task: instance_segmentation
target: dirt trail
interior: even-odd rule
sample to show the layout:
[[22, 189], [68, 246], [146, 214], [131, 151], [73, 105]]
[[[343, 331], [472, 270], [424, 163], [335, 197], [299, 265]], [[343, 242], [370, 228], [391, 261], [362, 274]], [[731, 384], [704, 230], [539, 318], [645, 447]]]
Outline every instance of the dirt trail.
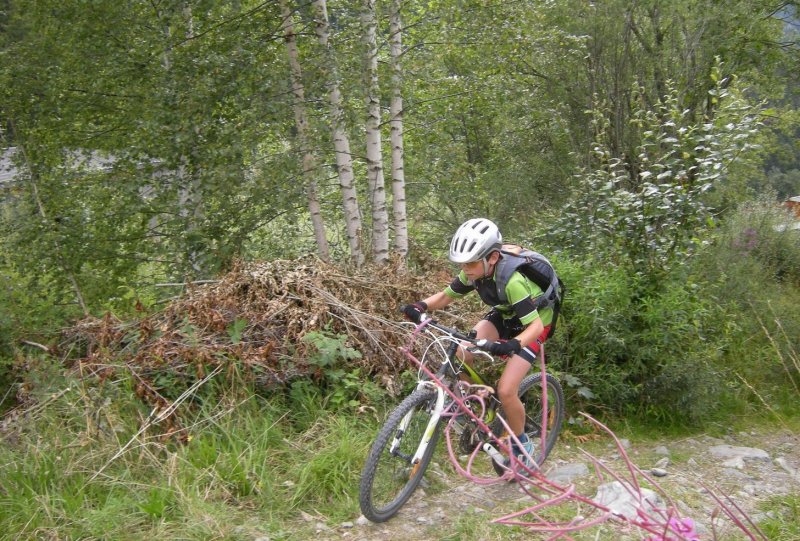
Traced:
[[[702, 435], [686, 439], [625, 443], [630, 459], [645, 472], [655, 471], [660, 477], [653, 477], [677, 506], [680, 516], [695, 519], [701, 539], [711, 539], [714, 527], [720, 539], [741, 538], [729, 522], [718, 518], [713, 525], [711, 517], [717, 505], [704, 486], [719, 494], [726, 494], [757, 523], [782, 511], [764, 505], [774, 496], [800, 493], [800, 435], [785, 430], [741, 432], [717, 438]], [[420, 490], [396, 517], [384, 524], [373, 524], [358, 516], [340, 525], [316, 524], [316, 539], [372, 541], [392, 539], [414, 540], [538, 538], [520, 528], [491, 524], [490, 520], [530, 506], [533, 501], [514, 484], [506, 483], [485, 487], [476, 485], [456, 475], [447, 464], [435, 463], [427, 475], [434, 479], [433, 486]], [[558, 479], [562, 485], [574, 483], [579, 494], [591, 497], [595, 495], [598, 484], [593, 465], [579, 449], [589, 452], [614, 471], [624, 474], [627, 468], [617, 449], [609, 438], [580, 444], [565, 438], [557, 445], [543, 470], [548, 477]], [[642, 539], [636, 530], [621, 536], [622, 529], [607, 525], [587, 530], [576, 539]], [[563, 512], [570, 513], [574, 516], [573, 504]]]

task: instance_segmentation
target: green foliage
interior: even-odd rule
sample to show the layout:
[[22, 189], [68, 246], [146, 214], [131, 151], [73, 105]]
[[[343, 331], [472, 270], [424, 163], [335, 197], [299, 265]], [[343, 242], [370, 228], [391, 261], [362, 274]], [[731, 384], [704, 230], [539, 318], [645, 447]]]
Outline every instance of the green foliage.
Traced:
[[744, 264], [748, 261], [757, 262], [765, 274], [764, 278], [770, 281], [776, 280], [796, 285], [800, 284], [800, 231], [793, 229], [795, 218], [776, 205], [773, 198], [768, 196], [743, 204], [727, 221], [720, 235], [719, 245], [715, 252], [731, 265]]
[[[364, 404], [375, 404], [383, 398], [385, 393], [377, 384], [367, 379], [360, 368], [350, 366], [350, 361], [361, 359], [361, 353], [347, 345], [348, 336], [342, 335], [334, 335], [326, 331], [311, 331], [302, 338], [302, 342], [308, 344], [312, 347], [311, 353], [305, 361], [319, 369], [322, 392], [327, 394], [326, 401], [335, 411], [344, 408], [356, 408]], [[291, 387], [291, 395], [299, 405], [307, 403], [309, 399], [316, 396], [320, 390], [310, 382], [296, 380]]]
[[246, 319], [241, 318], [237, 318], [229, 327], [227, 331], [233, 344], [237, 344], [241, 341], [242, 331], [246, 328], [248, 323]]
[[355, 501], [358, 491], [357, 479], [363, 466], [363, 461], [374, 434], [361, 429], [360, 423], [347, 416], [333, 416], [329, 419], [321, 419], [306, 432], [307, 440], [304, 444], [305, 460], [296, 461], [288, 473], [291, 478], [295, 479], [289, 504], [291, 508], [306, 507], [336, 503], [341, 516], [347, 516], [347, 510]]
[[[617, 262], [654, 284], [663, 274], [678, 266], [706, 239], [708, 230], [714, 225], [704, 200], [704, 193], [722, 182], [727, 171], [739, 155], [750, 148], [748, 141], [755, 133], [757, 124], [753, 110], [731, 96], [719, 83], [712, 92], [715, 99], [723, 100], [717, 121], [693, 122], [690, 112], [681, 108], [676, 89], [672, 89], [653, 111], [637, 100], [631, 121], [641, 133], [641, 142], [631, 155], [620, 155], [605, 142], [598, 142], [594, 149], [598, 166], [585, 176], [577, 196], [568, 204], [553, 231], [561, 245], [570, 247], [573, 253], [586, 253], [605, 261]], [[598, 109], [595, 113], [596, 130], [604, 137], [609, 127]]]
[[0, 526], [23, 537], [34, 537], [44, 532], [59, 538], [158, 539], [224, 537], [238, 540], [266, 535], [283, 539], [281, 523], [301, 512], [324, 514], [340, 521], [353, 515], [360, 468], [376, 429], [375, 423], [350, 411], [333, 414], [317, 400], [314, 419], [308, 426], [294, 424], [281, 395], [259, 399], [250, 388], [245, 395], [227, 393], [211, 406], [184, 410], [186, 444], [181, 445], [161, 436], [166, 427], [155, 426], [136, 437], [146, 413], [141, 411], [132, 389], [123, 381], [106, 381], [102, 386], [86, 386], [84, 382], [70, 378], [55, 382], [36, 397], [39, 405], [6, 429], [13, 431], [13, 444], [0, 447]]
[[[551, 357], [567, 383], [574, 378], [581, 383], [567, 388], [575, 394], [569, 400], [578, 407], [607, 408], [619, 414], [643, 416], [667, 424], [697, 424], [721, 414], [765, 407], [789, 414], [800, 383], [796, 345], [800, 340], [800, 319], [796, 308], [800, 299], [797, 276], [800, 235], [779, 226], [786, 224], [785, 215], [770, 198], [758, 204], [749, 204], [730, 214], [722, 227], [709, 233], [705, 245], [666, 272], [659, 272], [654, 284], [651, 276], [633, 273], [602, 258], [602, 253], [582, 261], [562, 256], [553, 259], [568, 288], [562, 323], [551, 348]], [[577, 391], [586, 386], [596, 398], [592, 399]]]
[[311, 344], [316, 352], [307, 359], [310, 363], [321, 368], [327, 368], [333, 366], [341, 361], [347, 361], [361, 358], [361, 352], [346, 345], [348, 337], [344, 335], [333, 335], [327, 332], [321, 331], [312, 331], [303, 336], [302, 342]]
[[729, 321], [719, 329], [719, 335], [710, 337], [719, 343], [727, 363], [742, 377], [766, 394], [783, 395], [775, 387], [790, 385], [795, 394], [800, 383], [800, 374], [796, 346], [800, 341], [800, 314], [797, 309], [800, 298], [798, 268], [800, 264], [800, 236], [797, 231], [786, 229], [787, 217], [769, 198], [761, 201], [743, 205], [731, 215], [716, 237], [715, 242], [698, 258], [697, 267], [709, 282], [709, 295], [726, 306], [732, 315]]
[[172, 491], [161, 487], [150, 489], [143, 499], [138, 505], [139, 509], [148, 515], [154, 520], [169, 519], [168, 512], [172, 507], [174, 503], [174, 495]]
[[550, 360], [559, 370], [571, 393], [569, 401], [576, 409], [607, 409], [618, 414], [645, 416], [667, 423], [696, 423], [713, 414], [724, 390], [722, 384], [724, 374], [720, 374], [718, 348], [725, 348], [725, 335], [718, 336], [719, 328], [731, 314], [708, 297], [696, 277], [682, 273], [674, 273], [663, 278], [658, 290], [643, 288], [641, 279], [619, 267], [611, 267], [598, 260], [588, 260], [580, 263], [560, 257], [555, 264], [568, 289], [559, 330], [550, 349]]

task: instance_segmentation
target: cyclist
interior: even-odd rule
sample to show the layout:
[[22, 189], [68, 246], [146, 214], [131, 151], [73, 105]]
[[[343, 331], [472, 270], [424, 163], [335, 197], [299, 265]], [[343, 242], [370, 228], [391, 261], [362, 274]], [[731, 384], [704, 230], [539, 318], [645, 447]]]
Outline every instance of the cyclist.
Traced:
[[[517, 269], [511, 275], [505, 285], [505, 295], [499, 295], [495, 271], [502, 258], [510, 256], [502, 252], [515, 247], [503, 245], [501, 235], [496, 224], [486, 218], [476, 218], [464, 222], [457, 230], [450, 244], [449, 259], [460, 266], [461, 270], [446, 289], [427, 298], [402, 307], [403, 313], [410, 320], [418, 324], [423, 313], [444, 308], [452, 302], [474, 290], [491, 309], [474, 327], [476, 338], [489, 340], [484, 349], [495, 355], [508, 357], [497, 387], [498, 397], [503, 406], [509, 427], [514, 431], [528, 456], [534, 457], [533, 444], [524, 432], [524, 407], [517, 394], [519, 385], [530, 369], [550, 331], [553, 320], [553, 307], [536, 309], [535, 299], [543, 294], [542, 289]], [[527, 467], [534, 466], [512, 440], [512, 451]], [[471, 365], [474, 356], [462, 347], [458, 356]]]

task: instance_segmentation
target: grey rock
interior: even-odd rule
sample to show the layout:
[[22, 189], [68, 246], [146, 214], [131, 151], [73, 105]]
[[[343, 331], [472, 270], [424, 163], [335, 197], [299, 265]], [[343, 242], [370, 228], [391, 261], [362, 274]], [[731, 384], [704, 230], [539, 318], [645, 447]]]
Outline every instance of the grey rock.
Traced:
[[745, 481], [749, 481], [753, 479], [751, 476], [739, 470], [730, 468], [722, 469], [722, 473], [726, 476], [732, 479]]
[[659, 446], [654, 449], [654, 453], [661, 456], [668, 456], [671, 454], [670, 453], [669, 449], [665, 446]]
[[370, 524], [370, 522], [364, 515], [360, 515], [356, 521], [355, 520], [356, 525], [361, 526], [365, 526]]
[[651, 468], [650, 473], [656, 477], [664, 477], [668, 475], [668, 473], [665, 469], [661, 468]]
[[710, 453], [717, 458], [726, 459], [733, 459], [737, 458], [769, 461], [769, 455], [765, 450], [748, 447], [740, 447], [724, 444], [722, 445], [715, 445], [708, 449]]
[[744, 486], [742, 490], [747, 494], [751, 496], [755, 496], [759, 494], [763, 490], [758, 486], [754, 484], [749, 484]]
[[665, 457], [656, 462], [655, 467], [656, 468], [665, 468], [671, 464], [669, 457]]
[[343, 522], [340, 526], [341, 528], [346, 529], [350, 529], [354, 527], [354, 523], [350, 521], [346, 521], [348, 522]]
[[723, 461], [723, 466], [729, 468], [744, 469], [745, 465], [744, 458], [741, 456], [736, 456]]
[[779, 457], [775, 459], [775, 463], [776, 463], [788, 473], [791, 477], [796, 478], [798, 477], [798, 471], [790, 465], [785, 457]]
[[583, 463], [576, 463], [574, 464], [566, 464], [568, 465], [558, 467], [548, 472], [546, 476], [548, 480], [558, 484], [568, 484], [578, 477], [584, 476], [589, 474], [589, 469], [587, 465]]
[[640, 487], [642, 498], [641, 506], [638, 499], [630, 494], [635, 491], [632, 487], [624, 485], [618, 481], [599, 485], [597, 493], [593, 499], [598, 503], [607, 507], [614, 513], [625, 517], [629, 519], [634, 519], [638, 516], [637, 511], [641, 507], [643, 512], [650, 513], [657, 509], [663, 509], [664, 505], [663, 501], [658, 494], [651, 490], [646, 488]]

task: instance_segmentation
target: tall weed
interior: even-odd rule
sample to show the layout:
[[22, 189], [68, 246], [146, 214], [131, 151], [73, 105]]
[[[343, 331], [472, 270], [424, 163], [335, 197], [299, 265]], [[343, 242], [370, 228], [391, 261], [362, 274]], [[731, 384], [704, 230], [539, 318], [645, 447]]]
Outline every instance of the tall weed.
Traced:
[[[800, 233], [785, 228], [787, 217], [772, 201], [760, 200], [742, 206], [733, 213], [721, 229], [714, 243], [697, 261], [697, 270], [708, 279], [710, 294], [725, 306], [730, 315], [725, 327], [719, 328], [726, 338], [721, 354], [726, 366], [765, 396], [780, 397], [793, 395], [795, 403], [800, 379], [796, 345], [800, 343]], [[743, 395], [758, 400], [749, 389], [744, 388]]]
[[352, 517], [356, 509], [355, 496], [362, 462], [376, 430], [375, 422], [342, 410], [335, 414], [324, 407], [327, 397], [307, 401], [308, 415], [316, 412], [313, 422], [296, 423], [291, 410], [292, 400], [278, 393], [268, 397], [259, 396], [244, 384], [217, 387], [222, 390], [237, 387], [237, 392], [220, 395], [214, 405], [207, 399], [202, 407], [188, 401], [181, 406], [183, 444], [166, 435], [167, 426], [151, 425], [145, 432], [140, 429], [149, 418], [125, 378], [91, 386], [68, 376], [59, 380], [60, 389], [40, 387], [39, 404], [17, 417], [0, 448], [0, 528], [24, 537], [130, 539], [214, 538], [249, 539], [266, 536], [278, 539], [292, 536], [283, 526], [303, 512], [343, 518]]

